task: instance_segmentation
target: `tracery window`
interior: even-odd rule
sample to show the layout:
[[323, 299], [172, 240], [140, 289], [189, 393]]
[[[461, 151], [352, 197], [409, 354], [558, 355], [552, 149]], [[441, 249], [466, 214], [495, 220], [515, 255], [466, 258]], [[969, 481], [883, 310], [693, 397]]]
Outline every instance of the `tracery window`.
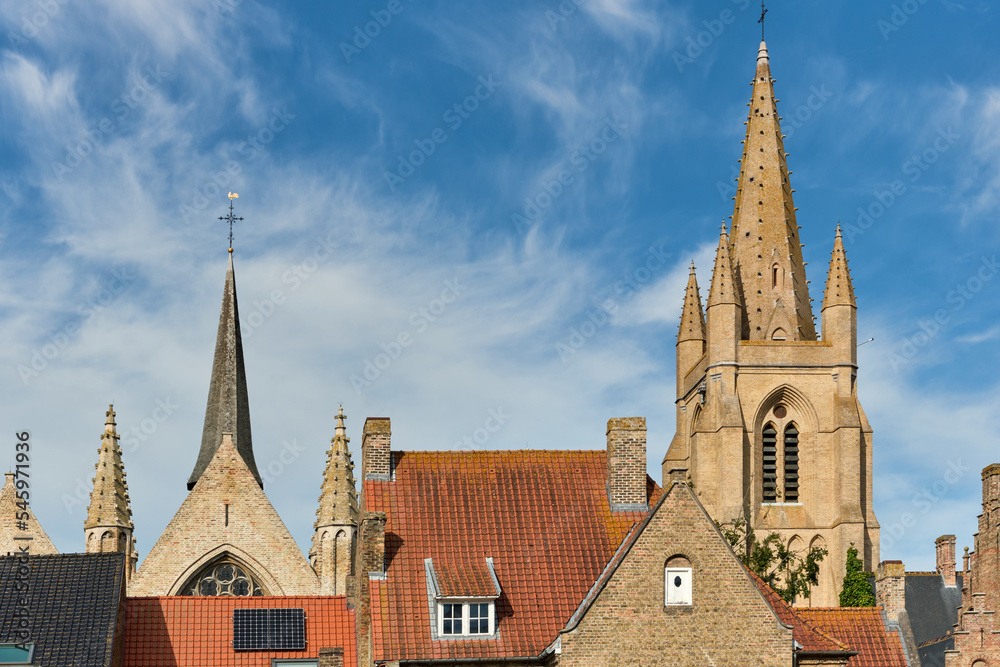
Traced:
[[266, 595], [258, 582], [243, 568], [235, 563], [226, 561], [212, 563], [192, 578], [182, 591], [181, 595], [190, 596], [221, 596], [240, 597], [261, 596]]

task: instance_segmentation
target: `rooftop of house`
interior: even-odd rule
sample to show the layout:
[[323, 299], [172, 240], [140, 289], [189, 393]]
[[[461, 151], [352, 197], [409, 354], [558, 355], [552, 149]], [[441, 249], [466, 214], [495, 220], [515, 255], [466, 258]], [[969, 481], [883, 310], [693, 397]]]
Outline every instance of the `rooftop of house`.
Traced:
[[[19, 569], [24, 563], [21, 556], [0, 556], [0, 642], [28, 641], [35, 644], [33, 665], [61, 667], [68, 665], [111, 666], [115, 647], [115, 639], [123, 632], [120, 616], [124, 602], [124, 577], [125, 555], [121, 553], [99, 553], [95, 554], [58, 554], [27, 556], [28, 573], [24, 574]], [[25, 595], [28, 603], [27, 639], [18, 635], [18, 624], [22, 616], [19, 603]]]
[[858, 653], [848, 661], [848, 667], [908, 667], [899, 634], [887, 629], [882, 607], [863, 607], [861, 608], [795, 608], [796, 613], [814, 627], [835, 638]]
[[[317, 659], [321, 649], [343, 647], [345, 667], [356, 667], [355, 612], [347, 607], [345, 597], [294, 596], [288, 597], [150, 597], [127, 598], [124, 667], [175, 667], [179, 665], [262, 667], [270, 667], [273, 659]], [[305, 617], [305, 649], [240, 651], [234, 649], [234, 609], [303, 609]]]
[[[644, 511], [612, 512], [607, 491], [607, 451], [519, 451], [465, 452], [393, 452], [393, 481], [364, 481], [365, 509], [386, 512], [386, 578], [370, 580], [375, 660], [492, 658], [539, 655], [556, 637], [595, 584], [632, 527], [646, 516]], [[450, 595], [471, 595], [488, 590], [484, 564], [490, 557], [501, 592], [496, 602], [496, 617], [501, 630], [494, 639], [432, 640], [429, 598], [425, 562], [432, 558], [436, 573], [441, 563]], [[647, 475], [647, 503], [654, 505], [662, 491]]]

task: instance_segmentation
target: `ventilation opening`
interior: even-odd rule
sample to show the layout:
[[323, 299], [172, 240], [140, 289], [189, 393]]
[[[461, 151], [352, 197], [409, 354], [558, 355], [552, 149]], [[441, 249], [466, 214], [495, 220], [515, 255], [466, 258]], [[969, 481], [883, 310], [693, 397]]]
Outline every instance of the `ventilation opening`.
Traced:
[[790, 424], [785, 428], [784, 439], [784, 494], [786, 502], [798, 502], [799, 492], [798, 480], [799, 476], [798, 453], [799, 433], [794, 424]]
[[777, 433], [773, 424], [769, 423], [763, 429], [762, 475], [763, 483], [763, 502], [775, 502], [777, 498], [777, 451], [776, 447], [777, 439]]
[[783, 329], [779, 327], [773, 333], [771, 337], [772, 341], [783, 341], [787, 340], [787, 334]]

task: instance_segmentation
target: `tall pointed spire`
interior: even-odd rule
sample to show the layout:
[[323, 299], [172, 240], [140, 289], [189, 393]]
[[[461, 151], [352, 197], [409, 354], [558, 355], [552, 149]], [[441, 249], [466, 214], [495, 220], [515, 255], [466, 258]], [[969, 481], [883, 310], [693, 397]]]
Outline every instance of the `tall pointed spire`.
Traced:
[[773, 86], [766, 44], [762, 41], [759, 48], [741, 167], [733, 216], [731, 246], [734, 271], [745, 299], [749, 340], [769, 340], [780, 327], [787, 340], [815, 340], [816, 336], [793, 200]]
[[838, 223], [833, 251], [831, 255], [831, 259], [823, 302], [824, 309], [830, 306], [843, 305], [856, 306], [856, 302], [843, 242], [841, 229]]
[[125, 553], [129, 566], [126, 571], [129, 579], [134, 570], [137, 559], [133, 536], [134, 528], [128, 488], [116, 426], [113, 405], [109, 405], [106, 415], [106, 422], [101, 438], [98, 461], [95, 465], [94, 487], [91, 494], [87, 517], [84, 524], [85, 532], [85, 550], [89, 553], [113, 552], [118, 551]]
[[678, 343], [693, 340], [705, 341], [706, 337], [705, 322], [695, 271], [694, 263], [692, 261], [687, 285], [678, 336]]
[[231, 433], [238, 452], [259, 484], [264, 487], [253, 456], [249, 406], [238, 311], [233, 258], [230, 251], [206, 411], [201, 447], [196, 464], [187, 484], [188, 490], [192, 489], [208, 465], [222, 441], [222, 433]]
[[730, 252], [729, 238], [724, 224], [721, 229], [720, 236], [712, 278], [708, 303], [709, 308], [715, 305], [726, 304], [741, 305], [739, 287], [735, 281]]
[[320, 579], [321, 594], [340, 595], [347, 593], [347, 583], [353, 569], [351, 558], [353, 551], [352, 543], [356, 537], [359, 512], [355, 478], [353, 474], [354, 465], [348, 445], [350, 440], [347, 436], [344, 421], [346, 417], [341, 406], [337, 415], [335, 431], [328, 453], [315, 524], [310, 559]]

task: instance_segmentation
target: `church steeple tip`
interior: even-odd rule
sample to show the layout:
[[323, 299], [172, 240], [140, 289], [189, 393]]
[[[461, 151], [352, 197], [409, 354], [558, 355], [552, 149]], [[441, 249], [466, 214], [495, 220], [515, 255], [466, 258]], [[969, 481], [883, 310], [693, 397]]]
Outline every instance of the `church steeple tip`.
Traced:
[[222, 433], [232, 433], [233, 441], [239, 454], [261, 487], [263, 483], [255, 462], [253, 453], [248, 396], [239, 318], [233, 255], [229, 253], [228, 264], [205, 417], [201, 447], [194, 469], [187, 483], [188, 489], [192, 489], [211, 461], [222, 440]]
[[137, 556], [133, 534], [134, 530], [130, 500], [118, 434], [116, 430], [115, 412], [112, 403], [106, 412], [106, 420], [97, 462], [88, 512], [85, 522], [85, 549], [87, 553], [120, 551], [126, 554], [126, 576], [129, 580], [134, 572]]

